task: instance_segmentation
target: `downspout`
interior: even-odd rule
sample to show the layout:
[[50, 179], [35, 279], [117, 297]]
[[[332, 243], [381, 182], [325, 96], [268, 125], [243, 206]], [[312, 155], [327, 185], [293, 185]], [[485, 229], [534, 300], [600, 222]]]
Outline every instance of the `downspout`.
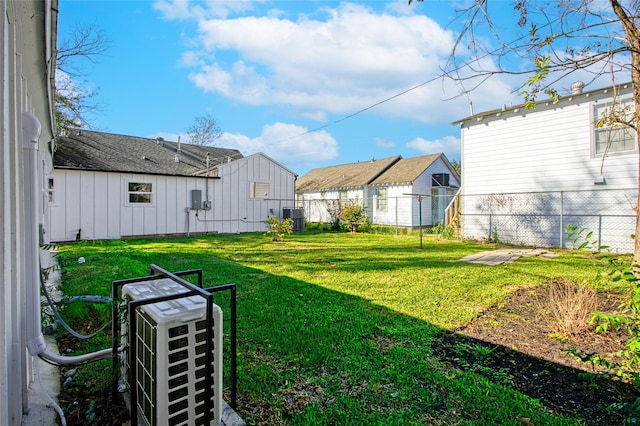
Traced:
[[39, 263], [39, 236], [37, 231], [39, 227], [38, 213], [39, 209], [38, 161], [39, 139], [42, 128], [38, 119], [33, 114], [23, 111], [22, 118], [23, 152], [24, 164], [24, 191], [25, 237], [24, 244], [26, 299], [27, 349], [31, 355], [38, 355], [47, 348], [41, 332], [40, 300], [39, 287], [40, 276]]
[[38, 172], [38, 161], [39, 139], [42, 128], [38, 119], [33, 114], [23, 111], [22, 118], [23, 152], [24, 162], [24, 190], [25, 234], [24, 239], [25, 276], [26, 341], [27, 349], [32, 356], [38, 356], [60, 364], [72, 364], [111, 357], [112, 349], [108, 349], [79, 356], [63, 356], [47, 351], [45, 339], [41, 331], [40, 279], [39, 244], [39, 206], [40, 198]]

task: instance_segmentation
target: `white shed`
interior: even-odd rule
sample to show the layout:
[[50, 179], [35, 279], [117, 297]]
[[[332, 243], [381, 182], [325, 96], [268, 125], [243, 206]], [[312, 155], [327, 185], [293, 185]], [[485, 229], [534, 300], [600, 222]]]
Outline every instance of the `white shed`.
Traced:
[[580, 83], [574, 85], [574, 92], [555, 103], [547, 101], [537, 103], [535, 109], [527, 110], [521, 105], [485, 112], [460, 120], [462, 145], [462, 236], [469, 238], [492, 238], [511, 243], [545, 246], [572, 246], [563, 229], [568, 225], [593, 233], [591, 238], [599, 245], [606, 245], [617, 251], [633, 251], [633, 243], [629, 235], [634, 234], [638, 183], [638, 154], [635, 133], [626, 128], [596, 127], [596, 123], [611, 106], [614, 94], [619, 105], [633, 106], [631, 84], [584, 92]]
[[293, 207], [295, 174], [262, 153], [243, 158], [238, 150], [182, 144], [156, 139], [142, 138], [82, 130], [57, 140], [57, 149], [54, 155], [54, 170], [49, 180], [50, 229], [52, 241], [68, 241], [78, 239], [115, 239], [123, 237], [207, 233], [230, 233], [266, 231], [265, 221], [272, 214], [278, 216], [283, 207]]

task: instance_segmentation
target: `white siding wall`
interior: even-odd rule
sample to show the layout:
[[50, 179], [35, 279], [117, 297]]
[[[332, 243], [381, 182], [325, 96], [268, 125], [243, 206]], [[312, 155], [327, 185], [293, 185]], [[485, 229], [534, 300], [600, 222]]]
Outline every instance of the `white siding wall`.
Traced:
[[[620, 190], [637, 188], [638, 164], [638, 152], [610, 154], [603, 162], [601, 157], [593, 155], [594, 120], [593, 105], [611, 100], [610, 93], [599, 92], [563, 100], [557, 105], [540, 105], [534, 110], [508, 111], [499, 116], [485, 117], [479, 120], [471, 119], [462, 125], [463, 207], [463, 236], [469, 238], [486, 238], [497, 232], [500, 240], [521, 244], [554, 246], [563, 244], [561, 227], [567, 223], [598, 232], [602, 241], [615, 240], [611, 245], [618, 251], [633, 250], [629, 236], [633, 231], [633, 221], [623, 217], [606, 229], [599, 223], [601, 214], [633, 215], [631, 208], [636, 204], [635, 195], [630, 198], [623, 192], [618, 193], [628, 205], [627, 209], [620, 209], [620, 200], [599, 201], [598, 193], [609, 196]], [[607, 185], [594, 185], [601, 169]], [[583, 222], [578, 215], [593, 215], [595, 223]], [[556, 192], [547, 196], [537, 195], [524, 196], [524, 192]], [[522, 219], [518, 222], [512, 214], [519, 214]], [[488, 220], [487, 209], [492, 210], [493, 214]], [[561, 199], [564, 212], [560, 212], [560, 202], [555, 200]], [[575, 216], [564, 218], [569, 213]], [[501, 194], [489, 196], [484, 194]]]
[[327, 202], [339, 200], [341, 192], [346, 192], [348, 201], [357, 201], [364, 202], [364, 188], [350, 188], [348, 189], [317, 192], [308, 192], [302, 193], [300, 198], [305, 209], [305, 220], [309, 222], [327, 223], [331, 222], [327, 208]]
[[[200, 177], [181, 177], [65, 170], [54, 170], [55, 194], [51, 209], [51, 240], [56, 241], [73, 241], [81, 228], [81, 239], [112, 239], [130, 236], [199, 233], [229, 233], [262, 231], [267, 229], [264, 223], [272, 209], [277, 216], [282, 208], [293, 205], [294, 193], [294, 174], [261, 154], [258, 154], [219, 166], [219, 179]], [[148, 204], [132, 205], [127, 202], [129, 182], [151, 183], [153, 188], [152, 203]], [[252, 181], [269, 182], [270, 194], [268, 199], [250, 198], [250, 185]], [[191, 210], [191, 190], [200, 190], [203, 202], [208, 199], [212, 202], [212, 210]]]
[[39, 158], [34, 166], [41, 173], [37, 180], [36, 186], [46, 181], [49, 163], [47, 146], [53, 135], [48, 93], [49, 69], [47, 62], [52, 52], [55, 36], [56, 18], [52, 18], [51, 9], [58, 6], [50, 1], [38, 2], [0, 0], [0, 72], [2, 76], [0, 83], [0, 115], [2, 123], [0, 143], [0, 240], [2, 245], [0, 251], [0, 425], [21, 425], [23, 411], [28, 410], [27, 385], [32, 378], [31, 360], [26, 351], [28, 318], [38, 314], [39, 309], [33, 306], [39, 302], [38, 284], [39, 268], [37, 253], [38, 224], [27, 220], [35, 208], [36, 220], [44, 224], [45, 211], [39, 205], [43, 187], [34, 188], [38, 193], [36, 205], [29, 204], [30, 192], [23, 174], [25, 170], [25, 160], [22, 131], [23, 113], [28, 112], [36, 116], [42, 126], [39, 148]]
[[[592, 110], [595, 101], [603, 101], [592, 96], [571, 104], [562, 103], [555, 106], [541, 106], [531, 111], [521, 110], [517, 113], [509, 113], [495, 119], [466, 123], [462, 127], [462, 139], [463, 185], [465, 194], [477, 194], [587, 189], [594, 189], [594, 179], [601, 174], [602, 158], [592, 156], [591, 147], [593, 132]], [[606, 188], [629, 188], [637, 185], [637, 153], [623, 155], [612, 155], [605, 160], [603, 173], [607, 182]]]
[[[459, 187], [460, 183], [453, 174], [443, 160], [439, 159], [429, 167], [411, 184], [397, 185], [391, 185], [387, 187], [387, 209], [383, 211], [376, 210], [375, 200], [373, 201], [373, 223], [387, 225], [396, 226], [417, 227], [421, 224], [420, 215], [422, 210], [422, 225], [425, 226], [435, 225], [432, 219], [432, 198], [430, 197], [432, 186], [432, 174], [441, 173], [449, 173], [451, 186]], [[405, 194], [428, 195], [428, 197], [413, 197]], [[441, 188], [439, 195], [445, 196], [445, 188]]]

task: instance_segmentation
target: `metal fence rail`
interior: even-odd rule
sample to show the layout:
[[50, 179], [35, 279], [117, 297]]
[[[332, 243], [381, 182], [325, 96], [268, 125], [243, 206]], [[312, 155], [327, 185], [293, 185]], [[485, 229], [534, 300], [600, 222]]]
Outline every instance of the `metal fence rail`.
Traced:
[[635, 227], [637, 199], [637, 188], [623, 190], [594, 190], [493, 194], [461, 195], [460, 201], [461, 209], [462, 236], [469, 239], [490, 240], [532, 246], [571, 248], [575, 246], [565, 230], [568, 224], [583, 232], [581, 239], [574, 244], [579, 245], [585, 241], [584, 236], [590, 232], [588, 240], [592, 249], [606, 246], [613, 252], [632, 252]]
[[[403, 228], [416, 228], [421, 224], [428, 227], [444, 222], [444, 210], [452, 199], [453, 195], [424, 195], [419, 197], [407, 195], [408, 196], [386, 197], [382, 199], [373, 196], [366, 199], [349, 200], [345, 202], [359, 202], [365, 207], [367, 216], [372, 224]], [[297, 207], [304, 209], [305, 218], [307, 222], [331, 223], [335, 221], [341, 205], [344, 205], [345, 201], [336, 199], [308, 199], [297, 201]]]

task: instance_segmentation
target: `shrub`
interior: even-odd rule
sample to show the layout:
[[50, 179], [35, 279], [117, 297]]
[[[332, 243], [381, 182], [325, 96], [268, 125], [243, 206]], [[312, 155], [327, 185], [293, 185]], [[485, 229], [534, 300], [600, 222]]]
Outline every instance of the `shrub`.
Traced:
[[598, 302], [596, 292], [591, 288], [568, 281], [555, 281], [550, 284], [548, 306], [546, 306], [549, 321], [553, 332], [566, 336], [575, 335], [589, 328], [591, 325], [590, 321], [594, 313], [597, 309]]
[[357, 232], [359, 227], [364, 224], [366, 216], [366, 212], [365, 207], [356, 201], [354, 202], [350, 202], [345, 206], [342, 209], [340, 213], [340, 221], [352, 232]]
[[270, 214], [268, 221], [263, 222], [268, 225], [267, 234], [271, 234], [272, 238], [272, 241], [282, 241], [284, 238], [285, 233], [288, 235], [292, 233], [293, 229], [293, 222], [291, 218], [284, 219], [280, 219]]
[[440, 223], [436, 225], [431, 228], [431, 232], [445, 239], [451, 239], [453, 238], [455, 234], [455, 230], [453, 226], [451, 225], [445, 225], [444, 222], [440, 222]]

